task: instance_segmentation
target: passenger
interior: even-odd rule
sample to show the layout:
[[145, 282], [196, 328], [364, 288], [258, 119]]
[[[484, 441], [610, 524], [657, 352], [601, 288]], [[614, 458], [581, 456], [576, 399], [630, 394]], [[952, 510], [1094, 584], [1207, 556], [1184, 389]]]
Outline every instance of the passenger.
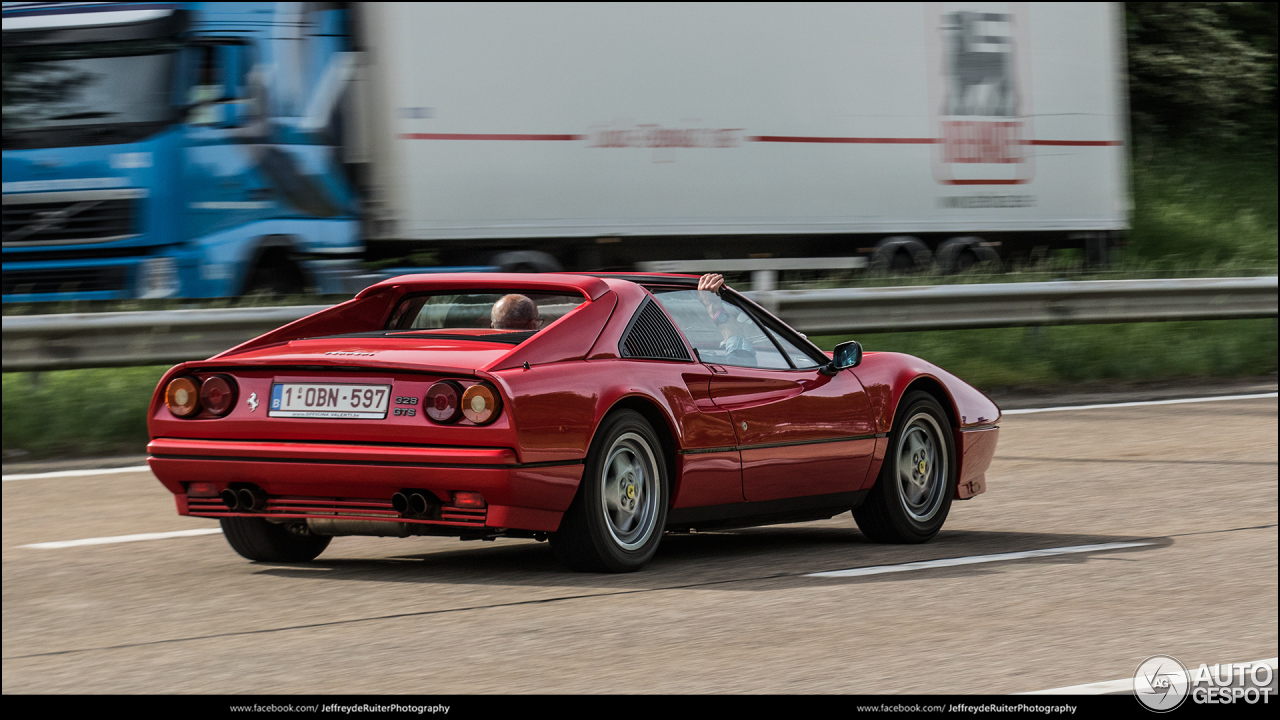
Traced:
[[495, 303], [491, 311], [491, 327], [495, 329], [518, 331], [535, 330], [540, 329], [542, 322], [537, 305], [526, 296], [518, 294], [508, 294]]
[[718, 349], [725, 354], [725, 362], [748, 367], [755, 367], [757, 363], [756, 353], [750, 341], [744, 334], [740, 324], [731, 316], [731, 309], [726, 306], [719, 296], [720, 291], [727, 286], [720, 274], [709, 273], [702, 276], [698, 283], [699, 298], [723, 338]]

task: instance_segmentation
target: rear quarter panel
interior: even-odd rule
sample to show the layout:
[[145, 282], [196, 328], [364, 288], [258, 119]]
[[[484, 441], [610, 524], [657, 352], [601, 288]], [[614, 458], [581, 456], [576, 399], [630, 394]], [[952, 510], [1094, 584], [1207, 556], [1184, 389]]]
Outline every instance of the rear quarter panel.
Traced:
[[585, 360], [507, 368], [490, 374], [511, 402], [512, 422], [517, 435], [521, 462], [547, 462], [585, 459], [601, 422], [619, 403], [646, 403], [655, 421], [660, 414], [664, 432], [672, 439], [669, 467], [673, 475], [672, 499], [675, 507], [743, 502], [737, 450], [683, 454], [684, 449], [731, 448], [737, 443], [728, 413], [713, 405], [708, 390], [710, 372], [700, 363], [619, 358], [618, 348], [622, 333], [648, 292], [629, 282], [607, 280], [617, 296], [617, 305]]

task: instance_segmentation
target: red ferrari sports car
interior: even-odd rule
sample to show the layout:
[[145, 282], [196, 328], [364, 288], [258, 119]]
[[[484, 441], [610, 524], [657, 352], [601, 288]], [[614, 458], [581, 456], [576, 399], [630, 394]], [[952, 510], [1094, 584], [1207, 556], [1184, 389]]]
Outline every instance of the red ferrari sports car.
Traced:
[[906, 354], [868, 352], [851, 341], [826, 354], [757, 304], [725, 287], [717, 293], [699, 290], [697, 277], [671, 275], [445, 274], [397, 277], [369, 287], [353, 299], [279, 328], [205, 361], [182, 363], [163, 376], [149, 408], [149, 464], [185, 515], [219, 518], [227, 540], [240, 555], [255, 561], [309, 561], [321, 553], [335, 535], [453, 535], [464, 539], [547, 538], [558, 558], [574, 570], [617, 571], [637, 570], [653, 557], [664, 532], [824, 519], [851, 510], [861, 531], [875, 542], [926, 542], [940, 530], [953, 501], [978, 495], [996, 444], [1000, 409], [980, 392], [938, 367]]

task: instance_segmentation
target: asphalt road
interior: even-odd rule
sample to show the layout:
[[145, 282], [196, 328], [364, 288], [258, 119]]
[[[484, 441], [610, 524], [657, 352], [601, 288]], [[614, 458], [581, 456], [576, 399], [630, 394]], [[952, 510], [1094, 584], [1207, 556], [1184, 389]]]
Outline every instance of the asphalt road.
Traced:
[[[1187, 665], [1250, 661], [1277, 656], [1277, 400], [1273, 399], [1072, 411], [1006, 416], [987, 494], [955, 505], [942, 534], [923, 546], [886, 546], [867, 543], [848, 514], [822, 522], [666, 537], [654, 562], [640, 573], [619, 576], [571, 574], [556, 564], [546, 544], [519, 540], [337, 538], [316, 563], [268, 566], [242, 560], [218, 534], [56, 549], [21, 547], [32, 543], [215, 527], [213, 522], [176, 516], [171, 496], [147, 473], [10, 481], [3, 484], [3, 693], [632, 693], [1009, 693], [1126, 678], [1150, 654], [1171, 654]], [[1146, 543], [1135, 547], [851, 577], [806, 577], [813, 572], [1103, 543]]]

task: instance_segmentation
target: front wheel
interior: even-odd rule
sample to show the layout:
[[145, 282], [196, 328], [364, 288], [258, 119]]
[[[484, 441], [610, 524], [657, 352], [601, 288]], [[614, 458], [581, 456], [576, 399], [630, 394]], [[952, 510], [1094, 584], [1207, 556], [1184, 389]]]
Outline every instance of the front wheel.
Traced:
[[579, 492], [563, 518], [560, 529], [551, 538], [552, 547], [559, 560], [573, 570], [593, 572], [627, 572], [637, 570], [653, 557], [661, 539], [668, 505], [666, 467], [661, 445], [654, 431], [644, 417], [634, 411], [622, 410], [605, 419], [588, 455]]
[[260, 562], [305, 562], [315, 559], [328, 546], [332, 537], [312, 534], [305, 522], [295, 523], [289, 525], [272, 523], [262, 518], [227, 517], [220, 520], [224, 536], [233, 549], [244, 558]]
[[861, 531], [872, 541], [891, 543], [920, 543], [928, 541], [939, 532], [949, 512], [956, 483], [957, 464], [955, 447], [947, 416], [936, 399], [924, 392], [913, 392], [902, 399], [880, 474], [865, 503], [852, 513]]

